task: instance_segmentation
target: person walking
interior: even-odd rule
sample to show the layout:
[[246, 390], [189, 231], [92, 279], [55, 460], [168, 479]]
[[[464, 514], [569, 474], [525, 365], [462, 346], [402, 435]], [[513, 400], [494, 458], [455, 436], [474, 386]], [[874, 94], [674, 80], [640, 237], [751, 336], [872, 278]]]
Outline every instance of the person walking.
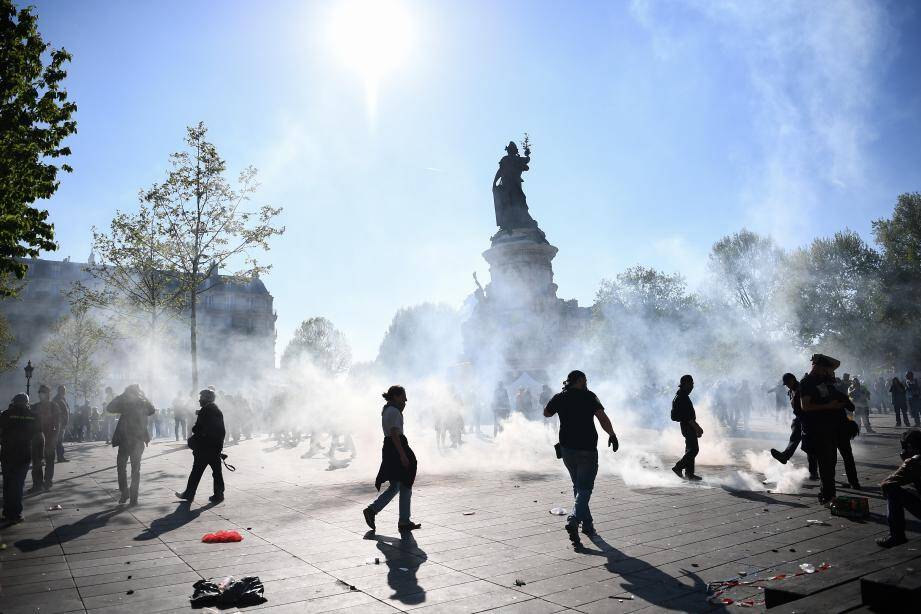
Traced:
[[695, 459], [699, 452], [698, 439], [703, 435], [703, 430], [696, 421], [696, 413], [689, 395], [695, 386], [691, 375], [687, 374], [680, 378], [679, 388], [672, 402], [671, 419], [680, 423], [681, 433], [685, 440], [685, 454], [672, 469], [675, 474], [692, 481], [700, 481], [702, 477], [695, 475]]
[[[122, 394], [114, 398], [107, 408], [108, 412], [119, 416], [111, 441], [112, 446], [117, 448], [116, 465], [120, 496], [119, 505], [130, 501], [131, 507], [138, 504], [141, 458], [151, 438], [148, 428], [148, 416], [154, 415], [155, 409], [141, 391], [138, 384], [130, 384]], [[127, 475], [127, 465], [130, 460], [131, 467], [131, 478], [129, 490]]]
[[21, 393], [14, 396], [7, 410], [0, 413], [0, 469], [2, 469], [3, 487], [3, 522], [8, 525], [22, 522], [22, 502], [24, 485], [31, 458], [31, 445], [33, 440], [40, 431], [38, 420], [30, 408], [28, 395]]
[[53, 484], [55, 465], [55, 458], [60, 426], [59, 407], [51, 401], [50, 388], [42, 383], [38, 388], [39, 402], [32, 405], [31, 410], [38, 420], [39, 428], [32, 440], [31, 450], [32, 464], [32, 486], [29, 492], [39, 492], [43, 490], [50, 490]]
[[188, 439], [187, 427], [188, 413], [186, 403], [181, 395], [177, 395], [172, 404], [172, 408], [174, 424], [175, 441], [180, 441], [180, 429], [182, 434], [182, 440]]
[[619, 445], [610, 420], [597, 396], [587, 388], [587, 377], [582, 371], [574, 370], [568, 374], [561, 392], [553, 396], [542, 411], [546, 419], [558, 414], [560, 423], [559, 442], [562, 459], [573, 483], [574, 504], [573, 513], [568, 517], [565, 528], [575, 542], [580, 525], [583, 533], [590, 536], [595, 534], [589, 503], [598, 469], [598, 435], [594, 422], [596, 418], [608, 436], [608, 445], [616, 452]]
[[204, 389], [199, 392], [200, 409], [195, 423], [192, 428], [192, 434], [187, 443], [193, 453], [193, 465], [184, 491], [175, 493], [178, 498], [189, 502], [193, 501], [205, 469], [210, 466], [213, 479], [213, 495], [208, 498], [211, 503], [219, 503], [223, 501], [225, 488], [222, 472], [222, 450], [226, 433], [223, 416], [215, 401], [216, 395], [212, 389]]
[[[793, 455], [800, 444], [803, 436], [801, 399], [799, 393], [799, 380], [791, 373], [785, 373], [782, 378], [782, 382], [789, 391], [790, 401], [794, 416], [788, 445], [782, 453], [774, 448], [770, 450], [771, 455], [782, 464], [786, 464]], [[809, 479], [814, 480], [819, 479], [816, 456], [807, 452], [807, 461], [809, 473]]]
[[59, 426], [58, 434], [56, 442], [56, 454], [58, 463], [65, 463], [70, 461], [65, 457], [64, 440], [70, 419], [70, 409], [66, 397], [66, 387], [63, 385], [59, 385], [56, 390], [56, 394], [52, 401], [56, 406], [58, 414]]
[[420, 529], [422, 525], [411, 521], [411, 504], [412, 488], [417, 472], [417, 461], [403, 430], [403, 413], [408, 401], [405, 389], [398, 385], [393, 385], [382, 395], [386, 402], [382, 412], [382, 428], [384, 436], [381, 463], [375, 482], [375, 487], [379, 492], [383, 482], [389, 482], [389, 487], [383, 492], [367, 507], [362, 511], [365, 521], [372, 531], [376, 530], [375, 518], [398, 493], [399, 495], [398, 531], [402, 532]]
[[848, 391], [848, 395], [855, 408], [854, 413], [855, 420], [858, 424], [858, 426], [863, 428], [866, 433], [875, 433], [870, 424], [869, 416], [870, 406], [870, 393], [866, 386], [862, 384], [859, 378], [854, 377]]
[[494, 391], [493, 398], [492, 407], [494, 415], [494, 439], [502, 429], [501, 423], [510, 416], [511, 410], [511, 405], [507, 389], [502, 381], [498, 382]]
[[902, 426], [902, 420], [904, 417], [904, 423], [906, 427], [910, 426], [908, 411], [908, 406], [905, 386], [898, 377], [893, 377], [890, 384], [889, 389], [896, 419], [896, 427]]
[[907, 397], [908, 407], [912, 417], [915, 427], [921, 426], [921, 388], [912, 371], [906, 372], [906, 379], [905, 384]]
[[921, 498], [904, 487], [913, 484], [916, 490], [921, 486], [921, 431], [914, 429], [902, 432], [901, 441], [902, 448], [901, 457], [904, 463], [881, 483], [881, 490], [887, 502], [887, 519], [890, 533], [889, 537], [876, 539], [876, 543], [881, 547], [888, 548], [903, 544], [907, 541], [905, 533], [905, 509], [921, 520]]

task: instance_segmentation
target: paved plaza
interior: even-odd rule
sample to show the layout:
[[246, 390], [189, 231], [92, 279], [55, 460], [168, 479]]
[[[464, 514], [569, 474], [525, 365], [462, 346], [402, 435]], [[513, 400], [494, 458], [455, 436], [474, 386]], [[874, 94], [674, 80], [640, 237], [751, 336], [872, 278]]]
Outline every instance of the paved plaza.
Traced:
[[[910, 523], [909, 545], [881, 552], [872, 541], [886, 532], [884, 505], [876, 484], [898, 464], [898, 431], [882, 427], [879, 434], [861, 436], [855, 444], [858, 467], [873, 512], [866, 522], [836, 518], [816, 503], [817, 483], [805, 482], [799, 494], [741, 491], [715, 485], [632, 488], [602, 471], [591, 502], [598, 535], [574, 547], [563, 530], [563, 518], [549, 514], [550, 506], [569, 503], [570, 484], [561, 472], [476, 472], [427, 474], [425, 457], [414, 492], [413, 515], [424, 527], [411, 536], [396, 533], [395, 502], [378, 517], [378, 535], [369, 535], [360, 513], [374, 495], [373, 475], [331, 471], [307, 459], [277, 480], [268, 478], [277, 464], [299, 458], [297, 450], [276, 449], [265, 437], [228, 448], [238, 472], [227, 475], [227, 500], [219, 505], [207, 505], [208, 474], [193, 505], [177, 503], [172, 492], [182, 488], [192, 457], [184, 445], [160, 439], [151, 444], [144, 459], [140, 506], [119, 507], [112, 448], [101, 443], [69, 444], [70, 463], [59, 465], [53, 491], [26, 499], [26, 521], [0, 533], [0, 610], [3, 614], [77, 612], [186, 612], [194, 581], [210, 577], [257, 575], [263, 580], [268, 601], [255, 608], [271, 612], [488, 612], [505, 613], [703, 611], [733, 611], [741, 604], [764, 610], [765, 590], [797, 600], [770, 611], [839, 611], [860, 605], [859, 577], [921, 556], [918, 526]], [[202, 534], [223, 529], [237, 529], [245, 539], [238, 544], [204, 544]], [[754, 434], [750, 440], [734, 440], [733, 449], [766, 449], [783, 441]], [[731, 605], [708, 602], [708, 583], [741, 580], [718, 598], [734, 600]], [[794, 577], [803, 563], [830, 568]], [[707, 477], [730, 471], [731, 467], [700, 467]], [[888, 416], [875, 418], [876, 424], [892, 422]]]

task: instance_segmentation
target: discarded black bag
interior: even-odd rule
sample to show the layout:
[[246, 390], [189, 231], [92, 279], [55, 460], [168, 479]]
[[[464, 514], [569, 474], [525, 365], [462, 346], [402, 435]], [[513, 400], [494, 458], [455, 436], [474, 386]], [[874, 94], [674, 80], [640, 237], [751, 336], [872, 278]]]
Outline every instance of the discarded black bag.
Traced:
[[193, 594], [189, 601], [194, 609], [208, 606], [227, 607], [242, 607], [264, 603], [267, 599], [263, 596], [264, 592], [264, 585], [258, 577], [248, 576], [237, 580], [231, 577], [220, 579], [198, 580], [193, 585]]

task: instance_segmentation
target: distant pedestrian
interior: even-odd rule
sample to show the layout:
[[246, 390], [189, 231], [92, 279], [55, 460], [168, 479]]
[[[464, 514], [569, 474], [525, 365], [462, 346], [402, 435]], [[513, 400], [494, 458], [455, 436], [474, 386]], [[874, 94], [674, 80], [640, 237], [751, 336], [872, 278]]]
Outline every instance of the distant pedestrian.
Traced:
[[32, 440], [31, 452], [32, 460], [32, 487], [29, 492], [38, 492], [52, 489], [55, 468], [55, 458], [57, 446], [57, 440], [60, 435], [60, 419], [58, 406], [51, 401], [50, 389], [46, 384], [41, 384], [38, 389], [39, 401], [31, 407], [39, 422], [39, 428]]
[[[146, 398], [137, 384], [130, 384], [122, 394], [114, 398], [106, 410], [119, 416], [111, 441], [113, 447], [117, 447], [116, 467], [120, 497], [119, 503], [124, 504], [130, 500], [131, 507], [138, 504], [141, 458], [150, 440], [147, 418], [155, 413], [155, 408]], [[127, 465], [130, 459], [131, 466], [131, 480], [129, 489], [127, 474]]]
[[172, 408], [174, 424], [175, 437], [175, 441], [180, 441], [180, 431], [182, 440], [187, 440], [187, 431], [188, 409], [185, 401], [181, 395], [177, 395], [172, 404]]
[[560, 420], [559, 441], [562, 459], [570, 475], [573, 486], [574, 500], [574, 512], [568, 517], [565, 528], [575, 542], [580, 524], [584, 534], [591, 536], [595, 534], [589, 503], [598, 469], [598, 436], [594, 422], [595, 418], [609, 436], [607, 444], [616, 452], [619, 445], [610, 420], [597, 396], [587, 388], [587, 376], [581, 371], [575, 370], [569, 373], [563, 384], [563, 390], [552, 397], [544, 409], [542, 414], [548, 418], [558, 414]]
[[902, 450], [901, 455], [903, 462], [901, 466], [881, 483], [881, 490], [887, 501], [887, 517], [890, 534], [888, 538], [880, 538], [875, 541], [879, 546], [888, 548], [902, 544], [907, 541], [905, 534], [905, 509], [921, 520], [921, 499], [904, 486], [914, 485], [916, 490], [921, 486], [921, 431], [913, 429], [904, 432], [901, 437]]
[[680, 423], [681, 433], [685, 440], [685, 454], [672, 469], [675, 474], [692, 481], [700, 481], [702, 477], [695, 475], [695, 459], [699, 452], [698, 440], [703, 434], [703, 430], [696, 421], [696, 413], [691, 400], [689, 396], [694, 387], [694, 382], [691, 375], [687, 374], [680, 378], [679, 388], [672, 402], [671, 419]]
[[213, 503], [223, 502], [225, 488], [222, 472], [222, 450], [226, 433], [223, 416], [215, 401], [215, 392], [209, 388], [200, 391], [199, 396], [200, 409], [195, 423], [192, 428], [192, 434], [187, 443], [193, 453], [193, 465], [185, 490], [175, 495], [181, 500], [193, 501], [205, 469], [210, 466], [213, 478], [213, 495], [208, 499]]
[[906, 389], [908, 406], [915, 426], [921, 426], [921, 388], [912, 371], [907, 371], [905, 385]]
[[854, 377], [848, 391], [848, 395], [855, 408], [854, 413], [855, 420], [862, 429], [868, 433], [875, 433], [871, 426], [869, 418], [870, 393], [866, 386], [862, 384], [859, 378]]
[[493, 398], [492, 407], [494, 415], [494, 436], [495, 438], [502, 429], [501, 423], [509, 417], [511, 410], [511, 406], [508, 392], [504, 385], [500, 380], [497, 385], [493, 394]]
[[63, 444], [70, 420], [70, 409], [66, 397], [66, 387], [60, 384], [57, 388], [56, 394], [52, 401], [57, 407], [58, 417], [60, 424], [56, 444], [57, 463], [65, 463], [70, 461], [65, 456], [65, 452]]
[[893, 377], [889, 387], [892, 403], [895, 413], [897, 427], [902, 426], [902, 420], [904, 417], [904, 423], [906, 427], [910, 425], [908, 413], [908, 406], [905, 386], [898, 377]]
[[7, 525], [22, 522], [22, 502], [24, 485], [30, 462], [32, 441], [40, 431], [38, 419], [30, 408], [28, 395], [21, 393], [14, 396], [7, 410], [0, 413], [0, 467], [2, 467], [3, 489], [3, 520]]
[[419, 529], [422, 525], [411, 521], [411, 504], [412, 488], [417, 472], [417, 461], [403, 430], [403, 413], [408, 401], [405, 389], [401, 386], [393, 385], [382, 395], [386, 402], [382, 412], [382, 428], [384, 436], [381, 463], [374, 487], [379, 491], [383, 482], [389, 482], [389, 487], [383, 492], [363, 511], [364, 519], [372, 531], [376, 530], [375, 516], [399, 493], [399, 505], [398, 528], [400, 532]]

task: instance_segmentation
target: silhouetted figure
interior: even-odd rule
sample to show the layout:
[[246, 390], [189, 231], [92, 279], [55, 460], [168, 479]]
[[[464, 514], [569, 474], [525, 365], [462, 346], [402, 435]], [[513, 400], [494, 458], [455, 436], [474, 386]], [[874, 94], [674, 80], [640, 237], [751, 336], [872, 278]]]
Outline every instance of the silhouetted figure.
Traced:
[[3, 489], [3, 520], [7, 525], [22, 522], [22, 500], [25, 481], [31, 459], [31, 447], [33, 439], [40, 433], [39, 422], [35, 414], [31, 411], [28, 395], [21, 393], [14, 396], [7, 410], [0, 413], [0, 467], [2, 467]]
[[180, 441], [180, 432], [181, 430], [183, 440], [188, 439], [187, 424], [189, 416], [189, 411], [185, 400], [181, 395], [177, 395], [172, 404], [174, 427], [175, 441]]
[[594, 422], [596, 418], [609, 437], [608, 443], [616, 453], [619, 445], [610, 420], [596, 395], [587, 388], [587, 377], [582, 371], [574, 370], [568, 374], [562, 391], [551, 398], [543, 411], [545, 417], [559, 416], [560, 423], [559, 440], [563, 462], [569, 473], [573, 484], [574, 502], [573, 513], [569, 516], [565, 528], [575, 542], [580, 524], [583, 533], [590, 536], [595, 534], [589, 503], [598, 469], [598, 436]]
[[906, 379], [905, 383], [908, 406], [915, 426], [921, 426], [921, 388], [912, 371], [906, 372]]
[[499, 381], [493, 394], [492, 408], [494, 415], [494, 438], [502, 430], [501, 422], [509, 417], [511, 410], [509, 395], [502, 381]]
[[421, 528], [421, 524], [414, 523], [411, 519], [411, 504], [412, 488], [417, 472], [417, 460], [403, 432], [403, 412], [408, 401], [405, 389], [401, 386], [393, 385], [382, 395], [386, 402], [382, 412], [382, 428], [384, 436], [381, 463], [374, 487], [379, 491], [383, 482], [389, 482], [389, 487], [376, 498], [363, 512], [364, 519], [372, 531], [376, 530], [375, 516], [399, 493], [399, 504], [398, 530], [402, 532], [415, 530]]
[[51, 401], [50, 389], [47, 385], [43, 384], [38, 388], [39, 402], [32, 405], [32, 411], [36, 416], [39, 422], [39, 430], [33, 438], [31, 447], [32, 465], [32, 477], [33, 485], [29, 492], [38, 492], [44, 490], [50, 490], [53, 484], [57, 440], [60, 435], [60, 425], [59, 406]]
[[55, 397], [51, 401], [57, 405], [59, 424], [58, 436], [56, 442], [56, 448], [57, 462], [61, 463], [70, 462], [65, 456], [65, 452], [63, 444], [65, 436], [70, 419], [70, 410], [69, 405], [66, 399], [66, 387], [63, 385], [58, 385]]
[[866, 433], [875, 433], [870, 424], [869, 417], [870, 391], [861, 383], [859, 378], [853, 378], [848, 393], [849, 398], [854, 405], [855, 419], [859, 426], [863, 428]]
[[[790, 401], [794, 416], [791, 426], [791, 433], [788, 445], [782, 453], [775, 449], [770, 450], [772, 456], [782, 464], [786, 464], [793, 455], [803, 438], [801, 401], [799, 391], [799, 382], [792, 373], [784, 373], [782, 380], [784, 386], [790, 390]], [[807, 460], [810, 478], [814, 480], [819, 478], [816, 456], [807, 452]]]
[[221, 454], [226, 433], [222, 412], [215, 403], [216, 393], [210, 389], [204, 389], [199, 392], [200, 409], [188, 443], [193, 453], [193, 465], [185, 490], [175, 495], [181, 500], [193, 501], [205, 468], [211, 467], [213, 478], [213, 495], [208, 499], [213, 503], [218, 503], [224, 500], [224, 483], [222, 475], [222, 461]]
[[[142, 392], [137, 384], [128, 385], [124, 392], [116, 397], [109, 403], [107, 411], [119, 416], [111, 441], [113, 447], [117, 448], [116, 466], [120, 498], [119, 503], [123, 504], [129, 501], [131, 506], [137, 505], [138, 499], [141, 461], [144, 451], [150, 440], [150, 434], [148, 428], [148, 416], [154, 415], [155, 409]], [[127, 465], [130, 460], [131, 466], [130, 490], [127, 477]]]
[[887, 501], [887, 517], [890, 534], [889, 538], [878, 538], [876, 544], [887, 548], [905, 543], [907, 539], [905, 535], [905, 509], [921, 520], [921, 498], [916, 494], [909, 491], [905, 486], [914, 485], [916, 491], [921, 490], [921, 431], [912, 429], [903, 433], [901, 437], [902, 450], [901, 455], [903, 462], [901, 466], [881, 483], [881, 490]]
[[508, 153], [501, 158], [492, 186], [497, 226], [506, 231], [525, 228], [532, 228], [537, 229], [537, 223], [529, 214], [525, 195], [522, 188], [522, 172], [529, 170], [530, 150], [526, 144], [523, 157], [519, 155], [518, 147], [514, 142], [510, 142], [504, 150]]
[[898, 377], [893, 377], [888, 389], [890, 394], [893, 407], [895, 412], [896, 422], [896, 426], [902, 426], [902, 418], [906, 427], [910, 425], [908, 413], [908, 406], [905, 385], [900, 381]]
[[686, 374], [681, 377], [678, 390], [672, 402], [671, 419], [680, 423], [681, 433], [685, 440], [685, 454], [671, 470], [680, 477], [685, 477], [693, 482], [703, 479], [695, 474], [695, 459], [699, 452], [698, 439], [702, 436], [703, 431], [696, 421], [696, 413], [689, 396], [694, 387], [694, 382], [691, 375]]

